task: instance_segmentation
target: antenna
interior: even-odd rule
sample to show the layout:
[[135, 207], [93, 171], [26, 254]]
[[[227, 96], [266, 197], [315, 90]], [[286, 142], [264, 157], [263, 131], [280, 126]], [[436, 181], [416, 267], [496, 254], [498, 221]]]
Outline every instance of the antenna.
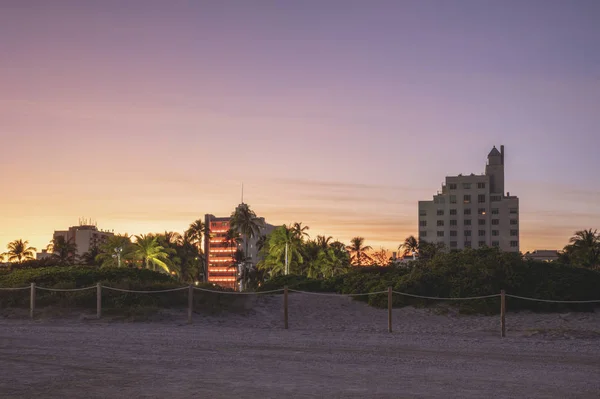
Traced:
[[245, 203], [244, 202], [243, 195], [244, 193], [243, 194], [243, 189], [244, 187], [242, 182], [241, 193], [241, 204]]

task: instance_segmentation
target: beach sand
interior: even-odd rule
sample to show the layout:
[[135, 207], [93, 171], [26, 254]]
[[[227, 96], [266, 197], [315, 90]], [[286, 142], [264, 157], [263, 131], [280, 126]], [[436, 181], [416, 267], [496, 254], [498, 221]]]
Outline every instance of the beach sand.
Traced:
[[282, 296], [249, 297], [248, 311], [209, 316], [200, 312], [194, 315], [193, 324], [186, 324], [186, 310], [170, 310], [151, 322], [125, 322], [73, 313], [68, 317], [40, 317], [33, 321], [17, 317], [0, 319], [0, 358], [2, 362], [0, 398], [232, 398], [600, 398], [600, 313], [538, 314], [527, 312], [507, 314], [507, 338], [500, 338], [499, 316], [463, 316], [450, 309], [444, 316], [431, 309], [402, 308], [393, 310], [393, 333], [387, 333], [387, 312], [344, 297], [289, 294], [289, 330], [284, 330]]

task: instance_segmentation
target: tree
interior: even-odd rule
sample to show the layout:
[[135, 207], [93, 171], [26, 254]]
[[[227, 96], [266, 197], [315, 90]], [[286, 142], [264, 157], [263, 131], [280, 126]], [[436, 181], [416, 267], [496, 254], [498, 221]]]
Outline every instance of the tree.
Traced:
[[115, 267], [119, 266], [119, 258], [122, 267], [134, 261], [133, 250], [133, 245], [129, 236], [126, 234], [124, 235], [117, 235], [109, 237], [107, 241], [103, 243], [99, 246], [99, 252], [95, 258], [96, 262], [100, 264], [101, 267]]
[[57, 261], [57, 265], [62, 266], [72, 265], [76, 263], [78, 258], [77, 251], [77, 246], [72, 238], [67, 241], [64, 236], [58, 236], [53, 239], [51, 243], [52, 253], [52, 258]]
[[173, 232], [165, 231], [165, 232], [162, 236], [165, 242], [166, 243], [170, 245], [171, 244], [178, 245], [183, 244], [184, 239], [181, 234], [177, 232]]
[[272, 276], [285, 273], [285, 263], [286, 245], [287, 247], [288, 263], [291, 271], [297, 272], [300, 266], [304, 261], [302, 253], [302, 242], [298, 236], [294, 233], [293, 229], [288, 227], [286, 224], [275, 229], [270, 235], [267, 245], [263, 248], [263, 252], [268, 251], [264, 259], [260, 261], [258, 265], [259, 269], [268, 271]]
[[254, 212], [250, 209], [249, 205], [242, 203], [235, 210], [231, 215], [230, 224], [230, 228], [238, 232], [242, 235], [244, 244], [244, 250], [247, 255], [248, 253], [249, 240], [260, 233], [261, 223]]
[[86, 252], [80, 257], [81, 261], [86, 265], [91, 266], [100, 266], [100, 263], [96, 261], [96, 257], [100, 254], [100, 250], [98, 246], [93, 246]]
[[332, 247], [326, 249], [322, 249], [319, 253], [318, 259], [321, 266], [321, 271], [324, 278], [334, 277], [345, 273], [349, 270], [350, 262], [347, 252], [338, 250]]
[[145, 268], [156, 270], [158, 267], [169, 274], [172, 271], [167, 264], [169, 257], [164, 247], [159, 244], [158, 237], [151, 235], [135, 235], [136, 241], [133, 246], [133, 253], [134, 257], [142, 262]]
[[401, 251], [404, 257], [405, 256], [410, 254], [411, 255], [419, 251], [419, 244], [418, 240], [413, 236], [415, 235], [410, 235], [412, 236], [407, 237], [403, 243], [398, 247], [399, 251]]
[[3, 254], [4, 257], [6, 257], [9, 263], [21, 263], [25, 261], [35, 259], [35, 252], [37, 251], [35, 247], [28, 247], [28, 241], [23, 241], [22, 239], [18, 239], [9, 243], [7, 246], [8, 251]]
[[374, 265], [385, 267], [389, 266], [391, 264], [391, 260], [389, 256], [387, 251], [383, 248], [380, 248], [380, 250], [372, 254], [372, 258]]
[[597, 230], [588, 229], [586, 230], [576, 231], [573, 237], [569, 239], [570, 244], [565, 247], [563, 257], [567, 257], [568, 263], [579, 265], [586, 267], [594, 267], [600, 265], [600, 236]]
[[437, 254], [445, 252], [446, 248], [445, 244], [441, 242], [433, 243], [428, 242], [423, 240], [420, 240], [418, 247], [419, 259], [430, 259], [436, 256]]
[[364, 262], [368, 262], [372, 261], [371, 257], [365, 252], [372, 250], [372, 246], [364, 246], [364, 238], [356, 236], [351, 241], [351, 245], [347, 246], [347, 250], [351, 253], [351, 261], [353, 265], [359, 266], [364, 265], [363, 261]]
[[201, 219], [199, 219], [190, 224], [189, 228], [184, 233], [185, 240], [192, 244], [196, 246], [199, 252], [202, 250], [202, 240], [207, 226], [203, 223]]
[[293, 232], [300, 240], [304, 240], [305, 237], [309, 239], [309, 234], [306, 232], [309, 230], [309, 226], [302, 226], [302, 222], [295, 222], [292, 227]]
[[325, 237], [327, 236], [318, 235], [316, 238], [316, 242], [320, 249], [327, 249], [329, 248], [331, 243], [330, 242], [333, 238], [330, 236]]

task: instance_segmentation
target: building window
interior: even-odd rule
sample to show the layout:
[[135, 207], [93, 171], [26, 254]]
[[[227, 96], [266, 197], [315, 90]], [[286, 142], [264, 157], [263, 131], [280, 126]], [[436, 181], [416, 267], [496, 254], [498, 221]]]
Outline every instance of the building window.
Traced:
[[498, 215], [499, 213], [499, 209], [497, 208], [492, 208], [491, 211], [492, 215]]
[[457, 241], [450, 241], [450, 247], [452, 248], [456, 248], [457, 246]]
[[427, 225], [427, 221], [426, 221], [422, 220], [424, 221], [419, 221], [419, 226], [422, 227], [426, 227]]
[[444, 210], [442, 209], [438, 209], [437, 212], [437, 216], [443, 216], [444, 214]]
[[469, 208], [465, 208], [464, 211], [464, 215], [471, 215], [471, 209]]
[[484, 230], [479, 230], [478, 233], [479, 236], [481, 237], [486, 235], [486, 231]]
[[510, 247], [518, 247], [518, 243], [519, 245], [518, 241], [511, 241], [510, 243]]
[[451, 220], [450, 221], [450, 226], [457, 226], [457, 220], [453, 219]]
[[467, 237], [467, 236], [471, 236], [471, 230], [465, 230], [464, 232], [464, 236]]
[[450, 236], [452, 237], [456, 237], [457, 235], [457, 231], [455, 230], [451, 230], [450, 232]]
[[492, 241], [492, 247], [499, 247], [499, 241]]
[[492, 236], [499, 236], [499, 230], [492, 230]]
[[455, 209], [450, 209], [449, 214], [452, 215], [457, 215], [457, 210]]
[[486, 209], [484, 208], [478, 208], [478, 214], [481, 215], [485, 215], [486, 213]]
[[478, 197], [478, 203], [484, 203], [486, 202], [486, 198], [485, 194], [479, 194]]
[[464, 199], [463, 200], [464, 204], [470, 204], [471, 202], [471, 195], [464, 195]]
[[485, 189], [486, 187], [486, 186], [485, 182], [481, 182], [477, 183], [477, 188], [480, 189]]
[[518, 214], [518, 208], [510, 208], [509, 211], [510, 214]]
[[471, 221], [470, 219], [466, 219], [465, 221], [464, 219], [464, 224], [465, 226], [469, 226], [471, 225]]
[[478, 221], [478, 225], [482, 226], [486, 225], [486, 220], [484, 219], [479, 219]]
[[498, 202], [501, 201], [501, 196], [499, 195], [494, 195], [490, 196], [490, 201], [494, 202]]
[[469, 241], [465, 241], [464, 244], [464, 248], [471, 248], [471, 242]]
[[450, 204], [456, 204], [456, 195], [450, 195], [450, 200], [449, 198]]
[[425, 237], [427, 236], [427, 232], [425, 231], [420, 231], [419, 234], [420, 237]]
[[486, 246], [486, 242], [484, 241], [479, 241], [478, 244], [479, 247], [481, 248]]
[[444, 231], [437, 231], [437, 237], [444, 237]]
[[510, 230], [510, 235], [513, 236], [518, 236], [518, 230]]
[[426, 210], [419, 210], [419, 216], [427, 216], [427, 214]]
[[457, 185], [455, 183], [451, 183], [448, 185], [450, 190], [455, 190], [457, 189]]
[[492, 225], [499, 225], [499, 219], [492, 219]]
[[471, 183], [463, 183], [462, 185], [463, 189], [471, 189]]
[[444, 226], [444, 220], [437, 220], [437, 226]]
[[516, 225], [518, 224], [518, 220], [516, 219], [510, 219], [510, 224], [512, 225]]

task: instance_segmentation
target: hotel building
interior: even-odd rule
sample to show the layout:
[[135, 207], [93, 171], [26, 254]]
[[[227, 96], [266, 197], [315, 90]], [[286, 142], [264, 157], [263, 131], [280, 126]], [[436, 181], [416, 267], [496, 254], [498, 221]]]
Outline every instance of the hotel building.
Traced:
[[[85, 220], [81, 221], [79, 226], [71, 226], [68, 230], [60, 231], [54, 231], [53, 240], [61, 236], [64, 237], [65, 241], [71, 241], [77, 245], [77, 255], [81, 256], [93, 248], [99, 246], [108, 240], [108, 238], [114, 236], [113, 232], [98, 230], [97, 226], [90, 224]], [[38, 254], [38, 259], [43, 258], [48, 255], [43, 253]]]
[[419, 240], [434, 243], [444, 243], [449, 250], [469, 248], [497, 247], [504, 251], [518, 252], [520, 247], [519, 240], [519, 198], [504, 192], [504, 163], [505, 159], [504, 145], [499, 152], [495, 146], [488, 155], [488, 160], [484, 174], [479, 175], [471, 174], [446, 177], [445, 183], [430, 201], [419, 201]]
[[[208, 272], [207, 281], [228, 288], [237, 289], [238, 268], [233, 259], [236, 248], [244, 249], [246, 244], [242, 243], [237, 247], [232, 247], [226, 242], [225, 238], [227, 233], [230, 228], [230, 217], [217, 217], [210, 214], [205, 214], [205, 225], [209, 228], [210, 236], [204, 236], [204, 246], [208, 268]], [[248, 247], [248, 254], [246, 254], [252, 264], [256, 264], [258, 260], [258, 254], [257, 241], [261, 235], [268, 235], [274, 230], [275, 226], [266, 223], [264, 218], [257, 218], [261, 227], [258, 235], [250, 239]]]

